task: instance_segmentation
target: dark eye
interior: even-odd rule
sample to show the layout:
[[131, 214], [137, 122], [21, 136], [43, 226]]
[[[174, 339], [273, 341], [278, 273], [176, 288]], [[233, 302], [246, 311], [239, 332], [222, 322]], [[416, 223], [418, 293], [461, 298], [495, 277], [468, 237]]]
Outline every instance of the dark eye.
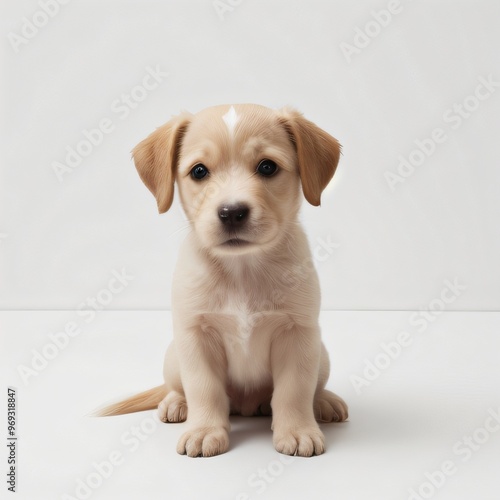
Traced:
[[278, 167], [274, 161], [267, 159], [263, 159], [259, 164], [257, 168], [257, 172], [262, 175], [265, 176], [271, 176], [276, 172]]
[[190, 172], [193, 179], [199, 180], [203, 178], [209, 173], [207, 168], [202, 164], [197, 164], [192, 168], [191, 172]]

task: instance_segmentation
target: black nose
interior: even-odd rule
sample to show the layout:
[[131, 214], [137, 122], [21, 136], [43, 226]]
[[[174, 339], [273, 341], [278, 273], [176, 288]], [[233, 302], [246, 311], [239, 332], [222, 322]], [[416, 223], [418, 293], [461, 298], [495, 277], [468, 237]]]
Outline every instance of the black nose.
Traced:
[[222, 223], [228, 226], [235, 227], [242, 226], [248, 217], [250, 210], [248, 206], [243, 204], [238, 204], [234, 205], [224, 205], [218, 208], [218, 216]]

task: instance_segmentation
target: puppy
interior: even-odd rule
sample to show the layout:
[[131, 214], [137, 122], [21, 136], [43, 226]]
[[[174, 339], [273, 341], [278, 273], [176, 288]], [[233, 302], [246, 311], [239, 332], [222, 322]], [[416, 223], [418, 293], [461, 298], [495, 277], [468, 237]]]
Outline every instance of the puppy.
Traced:
[[175, 183], [191, 229], [182, 247], [174, 276], [172, 307], [174, 340], [167, 350], [164, 365], [164, 384], [101, 410], [100, 415], [113, 415], [157, 408], [163, 422], [187, 422], [187, 428], [177, 444], [177, 453], [207, 457], [227, 452], [229, 445], [229, 414], [272, 415], [273, 442], [277, 452], [308, 457], [325, 451], [324, 438], [317, 422], [345, 421], [348, 415], [346, 404], [340, 397], [325, 389], [329, 373], [329, 358], [321, 341], [318, 320], [320, 305], [319, 285], [305, 234], [298, 221], [301, 191], [309, 203], [318, 207], [322, 192], [333, 176], [340, 157], [340, 146], [337, 140], [292, 109], [273, 110], [255, 104], [210, 107], [195, 115], [181, 114], [156, 130], [133, 150], [133, 158], [140, 177], [155, 197], [160, 214], [166, 212], [172, 204]]

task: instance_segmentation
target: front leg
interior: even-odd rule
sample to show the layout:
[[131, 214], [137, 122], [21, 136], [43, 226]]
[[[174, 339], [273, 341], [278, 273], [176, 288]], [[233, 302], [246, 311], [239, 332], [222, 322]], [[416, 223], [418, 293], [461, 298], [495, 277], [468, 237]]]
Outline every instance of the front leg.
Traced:
[[183, 332], [176, 340], [181, 371], [182, 384], [186, 396], [188, 411], [187, 421], [188, 429], [181, 437], [177, 446], [177, 452], [192, 457], [201, 456], [205, 457], [217, 455], [226, 452], [229, 446], [229, 399], [226, 393], [226, 369], [225, 352], [218, 332], [210, 328], [196, 326]]
[[271, 404], [273, 417], [273, 442], [277, 451], [289, 455], [296, 455], [308, 457], [324, 453], [324, 437], [315, 419], [314, 410], [314, 397], [318, 382], [321, 347], [319, 327], [301, 326], [295, 324], [287, 329], [276, 333], [272, 343], [271, 355], [274, 390]]

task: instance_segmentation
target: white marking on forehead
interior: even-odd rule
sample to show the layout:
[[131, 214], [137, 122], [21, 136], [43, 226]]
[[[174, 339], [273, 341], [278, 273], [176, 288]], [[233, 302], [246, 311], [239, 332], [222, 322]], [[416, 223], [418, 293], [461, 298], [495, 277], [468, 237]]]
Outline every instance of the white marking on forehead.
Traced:
[[228, 130], [232, 136], [234, 134], [234, 130], [236, 125], [239, 120], [239, 118], [233, 106], [231, 106], [229, 110], [222, 118], [226, 125]]

